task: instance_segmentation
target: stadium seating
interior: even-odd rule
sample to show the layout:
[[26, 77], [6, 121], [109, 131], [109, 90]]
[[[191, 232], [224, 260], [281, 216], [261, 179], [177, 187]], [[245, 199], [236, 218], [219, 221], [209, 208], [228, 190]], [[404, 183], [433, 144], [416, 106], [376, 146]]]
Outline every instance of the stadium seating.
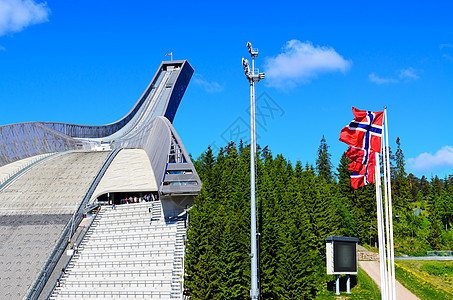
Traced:
[[171, 220], [164, 220], [160, 201], [119, 205], [114, 208], [110, 206], [103, 206], [84, 239], [60, 279], [60, 285], [54, 289], [50, 299], [113, 298], [182, 299], [183, 278], [185, 222], [184, 218], [175, 218]]

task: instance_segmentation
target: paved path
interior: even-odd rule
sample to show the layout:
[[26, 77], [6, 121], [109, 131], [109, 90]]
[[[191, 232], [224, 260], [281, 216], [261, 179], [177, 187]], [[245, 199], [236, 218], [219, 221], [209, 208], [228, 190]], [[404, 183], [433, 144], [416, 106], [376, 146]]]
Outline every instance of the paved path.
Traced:
[[[380, 280], [380, 268], [379, 261], [359, 261], [359, 265], [373, 280], [381, 289]], [[397, 299], [408, 300], [413, 300], [420, 299], [403, 286], [397, 281], [396, 282], [396, 295]]]

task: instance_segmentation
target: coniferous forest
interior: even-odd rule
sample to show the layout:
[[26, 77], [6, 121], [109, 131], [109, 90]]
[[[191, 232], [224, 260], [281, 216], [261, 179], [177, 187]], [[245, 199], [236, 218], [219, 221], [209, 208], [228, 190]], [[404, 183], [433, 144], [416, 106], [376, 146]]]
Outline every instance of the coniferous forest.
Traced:
[[[351, 187], [348, 166], [350, 160], [343, 154], [337, 167], [332, 165], [327, 143], [323, 136], [319, 147], [315, 165], [300, 162], [292, 163], [281, 154], [274, 156], [268, 147], [258, 148], [256, 168], [259, 243], [260, 291], [262, 299], [313, 299], [331, 278], [326, 275], [325, 262], [325, 238], [331, 235], [359, 237], [359, 245], [372, 248], [377, 245], [375, 185], [371, 184], [355, 190]], [[248, 299], [250, 287], [250, 159], [249, 146], [229, 144], [215, 155], [210, 148], [193, 162], [204, 185], [190, 212], [190, 224], [187, 236], [185, 288], [193, 299]], [[420, 178], [406, 173], [404, 156], [399, 137], [395, 154], [391, 156], [391, 165], [395, 250], [395, 254], [422, 255], [428, 250], [453, 250], [453, 174], [445, 178]]]

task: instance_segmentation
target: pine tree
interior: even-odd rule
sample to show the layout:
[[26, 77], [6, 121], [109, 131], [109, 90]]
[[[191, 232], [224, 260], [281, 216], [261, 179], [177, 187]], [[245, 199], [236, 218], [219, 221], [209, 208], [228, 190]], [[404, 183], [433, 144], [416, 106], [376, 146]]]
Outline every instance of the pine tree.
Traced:
[[338, 209], [339, 217], [339, 228], [341, 235], [358, 237], [357, 226], [355, 217], [356, 215], [355, 211], [358, 209], [355, 204], [354, 191], [353, 187], [351, 185], [350, 171], [348, 165], [351, 161], [347, 158], [346, 153], [343, 153], [339, 165], [337, 169], [338, 175], [338, 180], [336, 193], [336, 197]]
[[422, 176], [420, 180], [420, 190], [425, 200], [428, 195], [430, 186], [430, 184], [426, 177], [424, 176]]
[[437, 199], [437, 205], [439, 217], [445, 230], [448, 230], [453, 219], [453, 200], [451, 196], [445, 188], [441, 193], [441, 194]]
[[440, 218], [438, 209], [437, 204], [437, 199], [439, 195], [437, 193], [437, 188], [435, 180], [432, 180], [431, 187], [428, 196], [428, 210], [429, 214], [428, 218], [429, 222], [427, 241], [433, 250], [440, 250], [442, 243], [441, 227], [440, 222]]
[[417, 199], [417, 195], [420, 189], [420, 179], [419, 179], [413, 174], [411, 173], [407, 176], [407, 180], [409, 185], [410, 192], [413, 200], [416, 201]]
[[280, 196], [275, 185], [275, 173], [276, 165], [270, 153], [264, 157], [264, 164], [261, 183], [258, 189], [262, 212], [260, 244], [260, 262], [261, 272], [260, 276], [261, 288], [261, 294], [264, 299], [271, 299], [277, 297], [276, 290], [276, 274], [278, 267], [278, 263], [277, 256], [279, 251], [282, 247], [282, 242], [279, 237], [280, 233], [279, 213], [281, 208], [280, 203]]
[[318, 149], [318, 156], [316, 162], [316, 169], [319, 177], [324, 179], [327, 183], [331, 183], [333, 180], [332, 168], [332, 164], [330, 159], [331, 155], [328, 151], [329, 146], [327, 145], [325, 137], [324, 138], [324, 134], [321, 140], [321, 143]]
[[395, 154], [396, 165], [395, 170], [395, 176], [394, 181], [392, 184], [392, 196], [394, 200], [394, 205], [399, 209], [404, 211], [409, 209], [408, 204], [411, 201], [413, 201], [410, 191], [409, 185], [407, 179], [407, 175], [405, 171], [405, 163], [403, 151], [402, 152], [399, 136], [396, 141], [397, 145], [397, 150]]

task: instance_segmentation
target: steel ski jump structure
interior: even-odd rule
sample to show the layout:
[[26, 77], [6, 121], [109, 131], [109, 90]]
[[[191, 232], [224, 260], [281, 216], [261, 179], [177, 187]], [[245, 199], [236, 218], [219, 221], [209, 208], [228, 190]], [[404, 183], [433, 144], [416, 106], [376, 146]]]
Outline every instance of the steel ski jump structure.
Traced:
[[[29, 122], [0, 126], [0, 200], [0, 256], [7, 258], [0, 265], [0, 293], [8, 299], [22, 298], [35, 299], [42, 298], [52, 275], [64, 250], [87, 211], [93, 208], [99, 199], [108, 199], [107, 204], [115, 204], [129, 192], [135, 195], [152, 194], [154, 201], [130, 207], [109, 215], [106, 211], [90, 226], [102, 228], [90, 228], [88, 242], [81, 242], [81, 247], [104, 247], [104, 257], [96, 257], [98, 264], [104, 259], [109, 268], [119, 268], [126, 263], [125, 252], [112, 252], [101, 243], [109, 230], [109, 238], [123, 240], [127, 238], [154, 239], [131, 243], [146, 250], [132, 250], [129, 265], [133, 269], [138, 263], [137, 256], [142, 255], [141, 264], [147, 259], [153, 264], [165, 263], [170, 268], [164, 280], [153, 279], [149, 269], [146, 276], [139, 272], [140, 280], [132, 276], [128, 286], [118, 277], [118, 282], [101, 280], [92, 293], [76, 290], [84, 287], [90, 289], [87, 281], [71, 281], [83, 272], [79, 270], [81, 265], [88, 266], [92, 263], [94, 253], [87, 252], [74, 256], [73, 277], [61, 277], [66, 283], [66, 290], [53, 285], [51, 298], [104, 297], [122, 298], [137, 296], [167, 298], [182, 298], [183, 289], [184, 229], [188, 208], [193, 202], [201, 187], [200, 179], [181, 140], [172, 124], [178, 108], [194, 70], [186, 60], [162, 62], [147, 88], [131, 110], [119, 121], [106, 125], [96, 126], [49, 122]], [[129, 232], [131, 215], [144, 216], [139, 226], [143, 233]], [[22, 246], [32, 242], [34, 237], [39, 237], [40, 249]], [[114, 272], [107, 268], [103, 276], [119, 276], [118, 270]], [[174, 248], [163, 250], [151, 248], [164, 243]], [[122, 258], [117, 267], [113, 265], [116, 256]], [[121, 221], [104, 221], [108, 219], [125, 218]], [[157, 236], [168, 240], [156, 241]], [[162, 229], [165, 233], [155, 233]], [[152, 256], [146, 258], [145, 252]]]
[[[106, 149], [127, 148], [141, 148], [146, 151], [151, 162], [157, 182], [161, 182], [160, 191], [165, 194], [190, 193], [198, 193], [201, 184], [181, 140], [171, 124], [194, 70], [187, 61], [169, 61], [162, 63], [151, 82], [135, 105], [127, 115], [117, 122], [101, 126], [80, 125], [74, 124], [46, 122], [31, 122], [0, 126], [0, 167], [21, 159], [42, 154], [72, 150], [92, 150], [102, 148]], [[191, 176], [164, 176], [165, 169], [172, 171], [173, 167], [179, 170], [188, 169], [193, 170]], [[170, 184], [177, 181], [181, 184]], [[171, 163], [178, 163], [177, 167]]]

